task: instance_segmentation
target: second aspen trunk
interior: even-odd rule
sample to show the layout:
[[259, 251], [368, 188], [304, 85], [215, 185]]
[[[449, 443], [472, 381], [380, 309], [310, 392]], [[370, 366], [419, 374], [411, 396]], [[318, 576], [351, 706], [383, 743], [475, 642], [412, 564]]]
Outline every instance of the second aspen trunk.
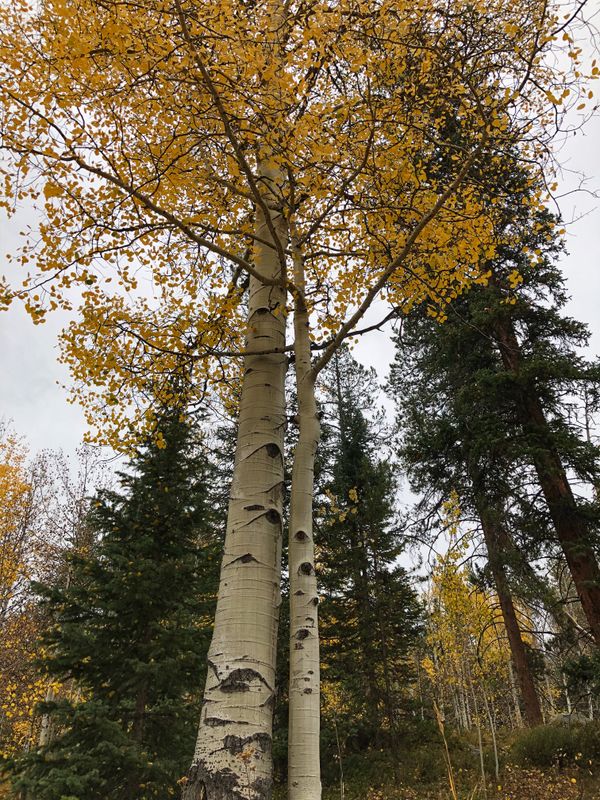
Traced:
[[295, 449], [293, 463], [289, 531], [290, 627], [289, 729], [288, 794], [289, 800], [319, 800], [321, 796], [320, 769], [320, 673], [318, 619], [318, 601], [313, 530], [314, 463], [320, 435], [320, 427], [315, 395], [315, 376], [312, 368], [309, 333], [309, 318], [304, 296], [304, 275], [300, 254], [294, 250], [294, 279], [296, 287], [294, 318], [295, 346], [295, 365], [299, 415], [299, 438]]

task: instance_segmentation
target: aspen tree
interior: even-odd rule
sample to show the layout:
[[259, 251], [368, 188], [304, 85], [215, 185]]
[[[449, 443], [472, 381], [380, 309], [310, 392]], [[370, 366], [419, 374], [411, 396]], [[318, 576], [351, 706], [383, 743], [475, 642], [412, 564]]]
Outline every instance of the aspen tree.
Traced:
[[7, 758], [31, 742], [34, 705], [43, 698], [43, 681], [38, 680], [33, 664], [36, 653], [35, 642], [40, 626], [39, 615], [31, 602], [28, 586], [32, 571], [32, 563], [35, 559], [35, 544], [28, 526], [31, 495], [31, 476], [27, 467], [27, 449], [19, 438], [8, 427], [0, 423], [0, 759]]
[[311, 362], [310, 327], [306, 297], [306, 287], [303, 259], [297, 248], [296, 241], [292, 240], [295, 288], [294, 309], [294, 344], [299, 426], [299, 437], [294, 451], [289, 528], [290, 651], [289, 702], [289, 734], [288, 795], [291, 800], [302, 800], [309, 797], [320, 797], [319, 738], [320, 720], [320, 668], [317, 607], [319, 602], [315, 569], [315, 554], [313, 540], [313, 507], [315, 458], [320, 435], [320, 427], [315, 392], [316, 375]]
[[[270, 763], [272, 728], [272, 710], [275, 698], [275, 672], [278, 612], [280, 601], [280, 575], [283, 499], [283, 440], [285, 429], [285, 357], [282, 352], [285, 340], [284, 291], [263, 284], [251, 276], [249, 290], [247, 349], [281, 351], [245, 357], [238, 423], [238, 433], [214, 632], [208, 656], [209, 667], [198, 736], [191, 769], [184, 792], [185, 798], [205, 795], [216, 800], [237, 795], [237, 781], [230, 778], [243, 762], [248, 791], [267, 796], [271, 782]], [[269, 231], [265, 220], [258, 211], [257, 235], [267, 243], [255, 245], [254, 264], [262, 273], [276, 279], [282, 276], [284, 269], [273, 246], [269, 247]], [[285, 220], [271, 199], [267, 210], [281, 243], [286, 241]], [[263, 174], [277, 184], [278, 171], [262, 167]]]
[[8, 427], [0, 423], [0, 613], [0, 625], [4, 621], [12, 607], [19, 602], [20, 596], [26, 587], [28, 578], [28, 561], [29, 533], [27, 523], [27, 511], [31, 488], [26, 466], [27, 450], [23, 443]]
[[[306, 387], [296, 473], [307, 487], [317, 434], [308, 387], [379, 296], [403, 311], [424, 298], [443, 305], [480, 276], [479, 263], [494, 253], [494, 190], [476, 170], [481, 157], [496, 159], [526, 135], [529, 161], [542, 161], [557, 107], [578, 95], [569, 75], [554, 74], [542, 57], [548, 49], [566, 47], [577, 63], [577, 49], [552, 35], [560, 23], [554, 11], [531, 0], [494, 0], [481, 9], [463, 0], [449, 11], [428, 4], [295, 3], [202, 2], [151, 0], [139, 6], [104, 0], [48, 0], [39, 11], [22, 0], [0, 11], [0, 121], [3, 147], [8, 154], [5, 207], [28, 198], [43, 203], [46, 218], [17, 258], [25, 270], [35, 252], [35, 268], [20, 287], [5, 286], [3, 305], [20, 296], [37, 323], [54, 306], [70, 307], [73, 286], [81, 290], [82, 312], [65, 333], [63, 356], [77, 380], [75, 396], [85, 404], [90, 422], [121, 448], [130, 444], [126, 432], [131, 414], [151, 422], [150, 396], [168, 400], [168, 376], [185, 366], [199, 398], [240, 377], [237, 364], [244, 361], [238, 447], [206, 699], [194, 763], [185, 791], [189, 798], [261, 800], [270, 796], [270, 727], [280, 562], [284, 355], [294, 347], [301, 360], [296, 378]], [[293, 694], [294, 719], [315, 761], [319, 695]], [[308, 539], [294, 542], [304, 564], [313, 564], [309, 496], [303, 487], [294, 495], [294, 520], [301, 519]], [[297, 343], [285, 344], [285, 312], [291, 311], [310, 324]], [[298, 679], [318, 674], [317, 637], [302, 651]], [[297, 789], [303, 800], [319, 797], [318, 766], [313, 765]], [[461, 118], [461, 142], [444, 135], [458, 113]], [[243, 278], [250, 281], [248, 319], [241, 304]], [[309, 597], [314, 596], [312, 575], [301, 576]], [[307, 348], [322, 347], [322, 355], [312, 365]], [[289, 263], [304, 265], [304, 283]], [[532, 190], [532, 203], [541, 203], [541, 191]]]
[[509, 678], [510, 650], [503, 635], [499, 635], [494, 597], [479, 590], [470, 583], [467, 570], [461, 565], [471, 544], [468, 533], [457, 538], [460, 513], [456, 505], [456, 498], [452, 498], [445, 506], [452, 538], [447, 553], [437, 559], [433, 571], [429, 598], [430, 612], [427, 639], [431, 651], [424, 661], [425, 669], [438, 695], [446, 690], [447, 685], [455, 689], [459, 697], [463, 699], [457, 709], [457, 721], [462, 728], [470, 729], [474, 723], [480, 734], [484, 708], [494, 737], [495, 735], [491, 706], [501, 700], [501, 693]]

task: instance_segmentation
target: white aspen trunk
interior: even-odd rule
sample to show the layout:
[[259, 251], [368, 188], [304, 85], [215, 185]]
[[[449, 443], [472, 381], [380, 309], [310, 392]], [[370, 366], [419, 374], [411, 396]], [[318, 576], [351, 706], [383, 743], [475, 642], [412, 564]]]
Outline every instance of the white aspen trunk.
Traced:
[[[41, 748], [51, 743], [54, 738], [54, 726], [49, 714], [46, 713], [42, 716], [38, 742], [38, 746]], [[46, 691], [45, 702], [49, 703], [55, 700], [56, 694], [54, 688], [51, 684]]]
[[463, 705], [461, 701], [462, 697], [459, 687], [453, 687], [451, 694], [455, 717], [459, 728], [462, 732], [467, 730], [467, 723]]
[[511, 691], [514, 709], [516, 724], [514, 727], [523, 727], [522, 717], [520, 708], [519, 699], [512, 663], [512, 660], [508, 660], [508, 666], [509, 678], [511, 687]]
[[495, 773], [496, 781], [499, 781], [499, 760], [497, 742], [495, 721], [491, 706], [486, 694], [483, 690], [483, 696], [491, 734], [493, 747]]
[[480, 768], [482, 779], [483, 796], [485, 800], [487, 800], [487, 782], [484, 757], [482, 733], [481, 724], [477, 700], [476, 697], [474, 683], [470, 681], [471, 690], [472, 694], [477, 733], [478, 737], [478, 745], [480, 764]]
[[[468, 686], [470, 682], [470, 678], [469, 681], [465, 685], [465, 689], [463, 694], [465, 714], [466, 724], [466, 730], [471, 730], [473, 725], [472, 716], [468, 691]], [[477, 711], [475, 708], [475, 714]]]
[[547, 670], [545, 673], [545, 682], [547, 695], [548, 699], [548, 703], [550, 708], [550, 712], [553, 717], [556, 713], [556, 707], [552, 690]]
[[566, 679], [566, 675], [562, 672], [562, 681], [565, 697], [567, 709], [567, 714], [571, 715], [573, 710], [570, 696]]
[[420, 710], [420, 717], [423, 722], [424, 718], [425, 720], [422, 688], [421, 675], [420, 660], [418, 654], [415, 659], [416, 663], [417, 681], [418, 691]]
[[340, 800], [345, 800], [345, 787], [343, 767], [343, 756], [338, 730], [337, 723], [334, 717], [334, 727], [336, 739], [337, 752], [338, 756], [339, 766], [340, 795]]
[[288, 752], [288, 797], [292, 800], [320, 800], [321, 794], [319, 745], [320, 741], [320, 675], [318, 621], [318, 600], [313, 532], [314, 464], [320, 433], [320, 428], [315, 393], [315, 375], [311, 362], [309, 330], [309, 318], [304, 295], [304, 273], [301, 255], [294, 246], [294, 278], [295, 288], [294, 309], [295, 365], [299, 418], [299, 438], [295, 449], [293, 462], [289, 530], [290, 633], [289, 727]]
[[[284, 385], [287, 358], [281, 353], [245, 357], [239, 416], [237, 444], [213, 636], [208, 656], [208, 672], [196, 748], [183, 794], [184, 800], [269, 800], [272, 790], [272, 717], [275, 694], [276, 644], [280, 594], [285, 408]], [[285, 289], [266, 285], [251, 277], [250, 283], [246, 345], [247, 351], [281, 350], [285, 343]], [[285, 280], [285, 267], [278, 256], [264, 213], [257, 207], [256, 234], [258, 238], [254, 248], [255, 269], [269, 279]], [[273, 228], [283, 250], [287, 245], [287, 224], [277, 201], [275, 189], [265, 196]], [[259, 171], [264, 182], [273, 188], [283, 185], [279, 171], [263, 163]]]
[[472, 726], [471, 713], [469, 703], [469, 694], [468, 696], [470, 682], [463, 668], [456, 670], [457, 682], [457, 689], [462, 718], [465, 731], [470, 731]]

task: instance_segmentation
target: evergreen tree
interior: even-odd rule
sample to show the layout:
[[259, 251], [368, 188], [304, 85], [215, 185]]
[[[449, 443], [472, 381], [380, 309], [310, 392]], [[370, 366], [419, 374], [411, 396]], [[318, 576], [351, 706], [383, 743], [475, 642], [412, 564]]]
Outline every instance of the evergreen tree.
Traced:
[[210, 496], [211, 470], [197, 427], [176, 408], [162, 412], [155, 437], [134, 456], [129, 473], [120, 473], [120, 492], [101, 492], [93, 504], [90, 522], [99, 541], [91, 554], [72, 556], [72, 575], [69, 586], [61, 589], [40, 588], [48, 610], [57, 623], [45, 639], [44, 673], [64, 686], [59, 700], [46, 704], [44, 709], [57, 733], [54, 739], [16, 764], [15, 787], [36, 800], [135, 800], [174, 796], [191, 757], [218, 574], [218, 534]]
[[365, 371], [345, 349], [334, 360], [324, 378], [326, 396], [320, 482], [323, 504], [318, 533], [318, 553], [320, 566], [322, 655], [325, 697], [328, 682], [333, 693], [341, 694], [346, 713], [345, 725], [350, 721], [359, 746], [381, 744], [397, 737], [400, 718], [406, 709], [409, 668], [408, 653], [420, 631], [421, 609], [407, 573], [397, 562], [404, 546], [397, 532], [395, 506], [396, 481], [392, 464], [382, 453], [382, 431], [376, 431], [382, 421], [372, 414], [378, 392], [373, 373]]
[[[429, 316], [425, 308], [418, 309], [404, 326], [390, 383], [397, 401], [402, 455], [414, 488], [426, 495], [422, 507], [432, 512], [456, 490], [464, 512], [479, 521], [488, 551], [487, 575], [498, 594], [508, 633], [510, 629], [510, 595], [541, 599], [552, 612], [563, 632], [571, 628], [567, 612], [557, 604], [557, 598], [530, 564], [540, 557], [566, 558], [572, 571], [577, 571], [583, 554], [593, 571], [598, 543], [598, 518], [595, 504], [573, 494], [565, 470], [594, 486], [597, 480], [600, 451], [583, 434], [572, 403], [576, 396], [598, 390], [598, 370], [580, 357], [576, 349], [587, 341], [587, 327], [563, 314], [566, 297], [563, 278], [553, 262], [560, 250], [552, 233], [553, 219], [545, 212], [515, 214], [512, 219], [515, 246], [502, 248], [490, 266], [491, 278], [488, 286], [479, 286], [452, 303], [443, 326]], [[530, 722], [540, 721], [539, 707], [524, 674], [526, 663], [512, 648], [516, 668], [521, 660], [521, 687]], [[509, 367], [499, 330], [512, 331], [511, 353], [519, 355], [518, 369]], [[576, 543], [577, 564], [573, 564], [573, 548], [563, 535], [566, 518], [579, 525]], [[562, 516], [557, 517], [557, 500], [548, 495], [548, 482], [561, 484], [570, 497], [558, 502]], [[536, 405], [537, 425], [523, 411]], [[587, 595], [594, 595], [594, 580], [584, 584]]]

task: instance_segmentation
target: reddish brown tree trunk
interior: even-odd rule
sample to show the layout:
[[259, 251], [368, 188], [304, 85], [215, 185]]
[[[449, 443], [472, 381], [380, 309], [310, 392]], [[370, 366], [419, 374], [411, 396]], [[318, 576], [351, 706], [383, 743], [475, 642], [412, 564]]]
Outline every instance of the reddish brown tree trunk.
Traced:
[[[525, 430], [536, 437], [536, 446], [533, 451], [533, 464], [543, 493], [562, 549], [582, 606], [595, 641], [600, 645], [600, 570], [596, 556], [591, 546], [588, 527], [578, 508], [560, 456], [553, 442], [551, 432], [539, 397], [534, 387], [523, 384], [517, 386], [517, 407], [520, 420]], [[495, 324], [496, 337], [505, 369], [519, 377], [521, 363], [521, 351], [511, 320], [498, 318]]]
[[491, 570], [496, 589], [519, 687], [526, 721], [531, 726], [540, 725], [543, 721], [539, 699], [528, 660], [525, 644], [522, 638], [521, 631], [507, 579], [501, 553], [502, 530], [495, 515], [482, 502], [478, 502], [478, 511], [481, 521]]

